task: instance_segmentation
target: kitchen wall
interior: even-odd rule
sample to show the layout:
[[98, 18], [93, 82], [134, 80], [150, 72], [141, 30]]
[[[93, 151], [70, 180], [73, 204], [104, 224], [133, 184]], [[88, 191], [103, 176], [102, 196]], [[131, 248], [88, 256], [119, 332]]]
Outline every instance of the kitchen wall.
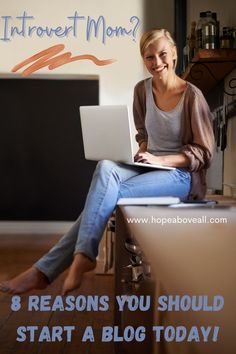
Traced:
[[[228, 140], [227, 148], [222, 155], [221, 151], [217, 154], [212, 167], [208, 174], [209, 184], [209, 188], [218, 189], [222, 183], [236, 184], [236, 166], [233, 162], [236, 148], [236, 119], [234, 118], [229, 121], [227, 141]], [[200, 0], [196, 1], [192, 0], [187, 0], [187, 32], [190, 33], [191, 21], [198, 21], [199, 15], [200, 12], [209, 10], [217, 13], [217, 17], [220, 22], [220, 29], [225, 26], [236, 26], [235, 0], [227, 0], [223, 1], [219, 0]], [[227, 81], [236, 75], [236, 69], [225, 81], [225, 85], [227, 88]], [[236, 97], [225, 96], [224, 100], [226, 104]], [[230, 188], [224, 187], [224, 194], [230, 195]]]
[[[174, 23], [174, 0], [164, 0], [143, 0], [88, 0], [84, 1], [68, 0], [35, 1], [27, 0], [2, 2], [0, 16], [10, 16], [9, 25], [18, 26], [20, 22], [17, 16], [22, 16], [24, 11], [30, 16], [34, 16], [34, 20], [27, 20], [24, 24], [33, 26], [52, 27], [71, 25], [72, 21], [67, 18], [77, 11], [79, 16], [89, 16], [96, 21], [100, 15], [104, 16], [106, 23], [106, 27], [112, 27], [121, 26], [133, 31], [131, 36], [115, 36], [106, 38], [106, 44], [102, 40], [102, 31], [100, 30], [96, 39], [93, 34], [89, 41], [85, 40], [86, 32], [85, 20], [79, 20], [77, 24], [78, 28], [76, 37], [70, 35], [64, 38], [48, 37], [44, 36], [40, 38], [34, 34], [30, 37], [14, 36], [7, 41], [3, 40], [5, 21], [0, 17], [0, 54], [1, 60], [0, 73], [11, 73], [11, 69], [18, 63], [36, 53], [53, 45], [61, 43], [65, 45], [65, 51], [69, 51], [75, 56], [81, 54], [90, 53], [102, 58], [114, 58], [116, 62], [107, 66], [95, 66], [91, 61], [77, 61], [64, 65], [50, 72], [47, 68], [42, 68], [39, 73], [52, 75], [57, 74], [94, 74], [100, 76], [100, 104], [122, 103], [131, 105], [132, 100], [133, 88], [136, 82], [142, 79], [145, 74], [143, 64], [139, 52], [139, 40], [143, 30], [155, 26], [166, 27], [173, 31]], [[130, 22], [132, 16], [137, 17]]]
[[[234, 185], [234, 191], [228, 186], [224, 185], [224, 194], [228, 195], [232, 195], [233, 193], [236, 198], [236, 164], [234, 163], [236, 154], [236, 115], [228, 120], [227, 144], [227, 147], [224, 153], [224, 183]], [[233, 97], [225, 95], [225, 105], [229, 104], [232, 100], [236, 100], [236, 88], [230, 91], [235, 94]], [[229, 80], [236, 77], [236, 69], [225, 79], [225, 88], [229, 91], [228, 84]], [[235, 85], [236, 81], [231, 82]]]
[[[140, 36], [142, 32], [144, 16], [144, 0], [122, 0], [118, 1], [114, 0], [88, 0], [84, 1], [68, 0], [33, 1], [29, 0], [14, 1], [6, 1], [1, 3], [1, 16], [12, 16], [8, 23], [14, 26], [19, 25], [19, 20], [15, 17], [20, 16], [26, 11], [27, 15], [34, 16], [34, 20], [27, 20], [26, 24], [45, 27], [46, 26], [53, 27], [71, 25], [73, 22], [66, 17], [74, 15], [76, 10], [79, 16], [85, 16], [85, 20], [79, 20], [77, 23], [77, 37], [73, 36], [71, 31], [68, 37], [58, 38], [54, 36], [50, 37], [37, 37], [34, 33], [31, 37], [27, 36], [24, 38], [16, 35], [8, 41], [0, 40], [0, 50], [1, 64], [0, 71], [3, 73], [10, 73], [13, 66], [32, 55], [53, 45], [61, 43], [65, 45], [64, 52], [69, 51], [75, 56], [87, 53], [95, 55], [100, 59], [113, 58], [117, 61], [111, 65], [103, 66], [96, 66], [92, 62], [87, 60], [70, 63], [51, 71], [46, 68], [42, 68], [39, 73], [52, 75], [55, 74], [92, 74], [99, 75], [100, 81], [100, 103], [105, 104], [120, 103], [129, 104], [132, 98], [133, 88], [134, 84], [143, 77], [143, 68], [138, 46]], [[99, 29], [97, 38], [92, 34], [91, 39], [86, 41], [86, 21], [89, 15], [92, 19], [97, 20], [101, 14], [106, 22], [106, 28], [110, 26], [113, 28], [121, 26], [133, 31], [130, 36], [116, 36], [110, 37], [106, 36], [106, 42], [103, 43], [102, 25]], [[0, 19], [0, 38], [3, 38], [3, 19]], [[129, 21], [132, 16], [136, 16], [132, 23]]]
[[[96, 20], [102, 15], [106, 22], [106, 27], [112, 27], [121, 26], [133, 32], [130, 36], [119, 36], [107, 37], [103, 44], [102, 29], [98, 31], [97, 39], [93, 34], [90, 40], [86, 40], [86, 29], [85, 20], [78, 20], [77, 25], [77, 37], [70, 35], [64, 38], [50, 37], [39, 37], [34, 34], [30, 37], [14, 36], [7, 41], [3, 41], [5, 21], [0, 17], [0, 54], [1, 60], [0, 73], [11, 74], [11, 70], [16, 64], [38, 52], [56, 44], [61, 43], [65, 45], [64, 52], [70, 51], [73, 56], [87, 53], [95, 55], [101, 59], [113, 58], [117, 61], [112, 64], [105, 66], [96, 66], [90, 61], [77, 61], [64, 65], [50, 72], [47, 67], [41, 69], [38, 73], [47, 75], [62, 74], [99, 75], [100, 91], [100, 104], [127, 104], [131, 110], [134, 85], [148, 74], [145, 70], [139, 52], [139, 40], [143, 30], [153, 27], [168, 27], [173, 33], [174, 25], [174, 0], [168, 0], [118, 0], [86, 0], [82, 1], [70, 0], [33, 1], [29, 0], [14, 1], [6, 1], [1, 4], [1, 16], [11, 16], [8, 23], [13, 26], [20, 26], [18, 16], [22, 16], [24, 11], [30, 16], [34, 16], [34, 20], [27, 20], [25, 25], [54, 27], [70, 25], [74, 22], [66, 17], [74, 15], [75, 11], [81, 16], [90, 17]], [[136, 16], [131, 23], [132, 16]]]
[[233, 0], [224, 0], [226, 1], [218, 0], [197, 0], [199, 1], [191, 0], [187, 0], [187, 24], [188, 34], [190, 31], [191, 21], [198, 21], [199, 16], [200, 12], [209, 10], [217, 13], [217, 18], [220, 22], [220, 27], [227, 26], [236, 26], [235, 1]]
[[154, 27], [159, 28], [165, 28], [169, 30], [172, 34], [174, 31], [174, 0], [147, 0], [145, 1], [144, 12], [144, 27], [145, 29], [149, 29]]

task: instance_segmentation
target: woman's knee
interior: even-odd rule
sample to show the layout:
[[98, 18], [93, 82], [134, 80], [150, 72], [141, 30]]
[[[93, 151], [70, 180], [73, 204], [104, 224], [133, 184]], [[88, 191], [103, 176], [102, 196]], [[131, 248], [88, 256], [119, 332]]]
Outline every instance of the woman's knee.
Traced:
[[95, 174], [100, 176], [103, 177], [109, 178], [111, 177], [118, 183], [120, 183], [122, 177], [121, 176], [121, 169], [119, 163], [109, 160], [102, 160], [98, 162]]
[[97, 170], [101, 170], [105, 172], [105, 171], [109, 171], [113, 169], [117, 166], [117, 163], [113, 161], [109, 160], [102, 160], [100, 161], [99, 161], [96, 168]]

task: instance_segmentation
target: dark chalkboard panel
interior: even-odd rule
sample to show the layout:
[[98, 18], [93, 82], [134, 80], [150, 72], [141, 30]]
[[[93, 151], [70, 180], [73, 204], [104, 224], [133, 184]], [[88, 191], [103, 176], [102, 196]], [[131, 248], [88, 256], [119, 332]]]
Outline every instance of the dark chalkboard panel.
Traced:
[[82, 210], [91, 179], [96, 163], [84, 159], [79, 112], [79, 105], [87, 105], [98, 104], [99, 90], [99, 84], [97, 79], [81, 79], [59, 78], [55, 79], [44, 78], [16, 79], [0, 78], [0, 164], [1, 168], [0, 179], [0, 220], [74, 220]]

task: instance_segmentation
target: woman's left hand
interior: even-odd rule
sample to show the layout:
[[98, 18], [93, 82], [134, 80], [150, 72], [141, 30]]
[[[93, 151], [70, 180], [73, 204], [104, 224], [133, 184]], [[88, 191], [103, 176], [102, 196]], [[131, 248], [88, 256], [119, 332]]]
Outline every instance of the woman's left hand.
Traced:
[[135, 155], [135, 162], [139, 162], [151, 164], [163, 164], [162, 157], [160, 156], [156, 156], [147, 152], [140, 152]]

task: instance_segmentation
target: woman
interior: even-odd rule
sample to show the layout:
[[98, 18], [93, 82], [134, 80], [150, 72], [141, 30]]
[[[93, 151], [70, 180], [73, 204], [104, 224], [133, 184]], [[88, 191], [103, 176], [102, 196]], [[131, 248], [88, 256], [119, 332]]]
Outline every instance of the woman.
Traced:
[[108, 161], [99, 162], [95, 171], [85, 205], [84, 210], [72, 228], [52, 249], [27, 271], [9, 281], [4, 282], [0, 285], [0, 289], [5, 292], [20, 294], [35, 288], [44, 288], [69, 266], [69, 271], [64, 283], [62, 291], [64, 294], [80, 286], [83, 274], [95, 268], [99, 242], [102, 236], [106, 224], [120, 197], [177, 196], [183, 200], [188, 198], [199, 199], [204, 197], [206, 189], [205, 175], [211, 161], [214, 143], [211, 122], [211, 114], [208, 106], [200, 90], [193, 85], [178, 77], [175, 72], [177, 57], [176, 46], [169, 32], [164, 29], [156, 29], [147, 32], [142, 37], [140, 43], [140, 50], [146, 67], [152, 77], [138, 83], [135, 87], [133, 109], [135, 123], [138, 133], [135, 138], [139, 144], [139, 150], [135, 157], [136, 161], [177, 167], [175, 170], [155, 170]]

